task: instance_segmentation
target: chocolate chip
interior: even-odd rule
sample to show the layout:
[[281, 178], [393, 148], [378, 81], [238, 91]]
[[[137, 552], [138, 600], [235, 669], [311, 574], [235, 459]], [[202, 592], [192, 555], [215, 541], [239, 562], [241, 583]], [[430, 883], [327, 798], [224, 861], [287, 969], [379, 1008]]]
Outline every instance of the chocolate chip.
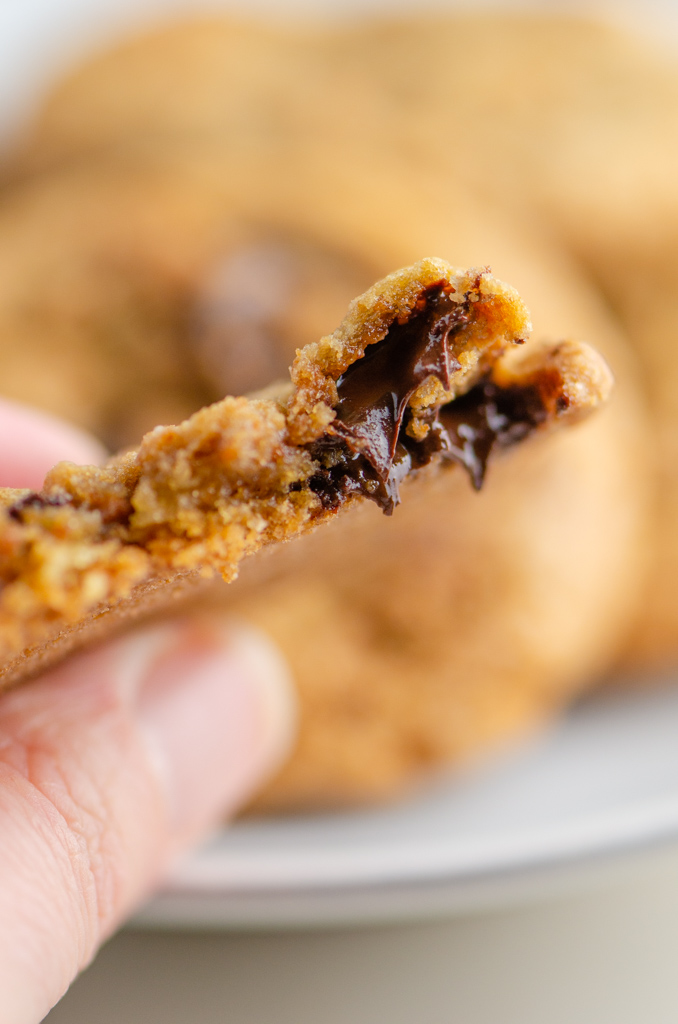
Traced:
[[476, 490], [482, 486], [489, 457], [496, 448], [505, 448], [523, 439], [548, 417], [547, 403], [538, 383], [501, 388], [487, 376], [462, 396], [440, 407], [431, 407], [427, 413], [429, 431], [421, 441], [408, 435], [409, 402], [416, 389], [431, 376], [438, 379], [446, 391], [451, 389], [451, 375], [461, 367], [450, 350], [450, 341], [469, 321], [470, 298], [454, 299], [446, 281], [440, 281], [423, 291], [410, 317], [403, 323], [394, 323], [382, 340], [368, 347], [362, 358], [353, 363], [337, 381], [336, 417], [324, 437], [310, 447], [320, 467], [309, 483], [326, 508], [336, 508], [351, 494], [360, 494], [376, 502], [386, 514], [391, 514], [399, 501], [399, 487], [406, 474], [429, 463], [436, 454], [465, 467]]

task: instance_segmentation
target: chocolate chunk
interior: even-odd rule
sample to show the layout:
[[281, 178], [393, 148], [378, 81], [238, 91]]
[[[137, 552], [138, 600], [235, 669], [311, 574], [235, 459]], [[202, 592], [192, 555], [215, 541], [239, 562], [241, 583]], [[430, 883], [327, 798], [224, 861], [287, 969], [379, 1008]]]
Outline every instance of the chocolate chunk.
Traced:
[[338, 401], [336, 408], [337, 415], [328, 432], [328, 438], [314, 448], [314, 455], [321, 460], [324, 469], [310, 485], [330, 501], [338, 501], [340, 495], [358, 491], [376, 500], [389, 515], [399, 500], [399, 484], [410, 470], [412, 462], [408, 444], [399, 443], [408, 402], [418, 387], [431, 376], [437, 377], [445, 389], [450, 389], [451, 373], [461, 368], [450, 352], [449, 340], [468, 320], [468, 302], [452, 299], [449, 285], [442, 280], [424, 291], [411, 315], [405, 322], [393, 324], [383, 340], [367, 348], [363, 357], [352, 364], [337, 381]]
[[424, 292], [415, 310], [406, 322], [394, 324], [381, 342], [368, 347], [363, 358], [353, 363], [337, 382], [339, 400], [336, 409], [337, 417], [330, 430], [344, 440], [356, 451], [360, 451], [374, 468], [380, 480], [387, 484], [407, 403], [416, 389], [431, 376], [437, 377], [446, 390], [450, 389], [451, 372], [460, 369], [460, 364], [450, 355], [449, 336], [469, 321], [467, 303], [451, 298], [449, 286], [442, 281]]
[[9, 516], [19, 522], [23, 521], [22, 516], [23, 511], [30, 509], [41, 509], [47, 507], [59, 507], [68, 504], [68, 498], [64, 495], [55, 495], [47, 496], [41, 495], [35, 492], [31, 492], [18, 501], [11, 505], [7, 510]]
[[421, 441], [407, 434], [408, 403], [416, 389], [430, 377], [436, 377], [447, 391], [451, 387], [451, 374], [461, 367], [450, 351], [450, 340], [469, 320], [468, 299], [454, 301], [445, 282], [440, 282], [424, 291], [408, 321], [394, 324], [382, 340], [367, 348], [363, 357], [352, 364], [337, 382], [338, 399], [335, 419], [324, 437], [312, 446], [312, 453], [321, 466], [309, 483], [327, 508], [338, 507], [345, 497], [358, 493], [375, 501], [389, 515], [399, 501], [399, 485], [410, 471], [426, 466], [436, 454], [465, 467], [476, 490], [482, 486], [489, 457], [496, 448], [506, 448], [523, 439], [547, 418], [550, 396], [557, 404], [563, 397], [553, 397], [554, 381], [539, 381], [501, 388], [488, 375], [462, 396], [439, 408], [433, 407], [428, 411], [429, 431]]

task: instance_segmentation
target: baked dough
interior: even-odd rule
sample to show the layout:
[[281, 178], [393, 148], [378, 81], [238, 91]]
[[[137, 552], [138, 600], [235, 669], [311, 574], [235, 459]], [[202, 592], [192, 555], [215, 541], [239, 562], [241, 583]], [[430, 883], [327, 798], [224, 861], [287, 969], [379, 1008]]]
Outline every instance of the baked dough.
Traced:
[[369, 498], [390, 514], [398, 503], [404, 478], [440, 461], [462, 463], [479, 488], [492, 450], [512, 445], [556, 420], [577, 422], [607, 397], [611, 380], [605, 364], [587, 347], [572, 343], [526, 352], [520, 360], [501, 359], [508, 348], [524, 341], [530, 325], [519, 295], [483, 270], [459, 271], [438, 260], [427, 260], [393, 274], [356, 299], [337, 332], [296, 353], [290, 393], [279, 398], [227, 398], [176, 427], [157, 427], [138, 447], [100, 468], [61, 463], [47, 474], [43, 491], [3, 491], [0, 623], [2, 678], [11, 683], [86, 637], [83, 621], [114, 618], [119, 605], [143, 609], [139, 593], [171, 593], [189, 579], [219, 571], [227, 581], [234, 579], [242, 559], [262, 548], [303, 533], [355, 503]]

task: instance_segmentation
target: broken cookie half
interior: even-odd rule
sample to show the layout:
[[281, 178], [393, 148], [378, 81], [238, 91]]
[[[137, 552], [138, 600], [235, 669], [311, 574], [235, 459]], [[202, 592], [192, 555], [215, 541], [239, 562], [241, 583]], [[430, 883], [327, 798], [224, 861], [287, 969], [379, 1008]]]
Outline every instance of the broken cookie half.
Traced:
[[610, 392], [611, 376], [603, 360], [588, 346], [572, 342], [521, 348], [530, 330], [529, 316], [517, 292], [483, 269], [461, 270], [433, 258], [389, 275], [353, 302], [339, 330], [297, 352], [290, 383], [253, 398], [225, 398], [177, 426], [159, 427], [147, 434], [137, 450], [118, 456], [102, 467], [61, 463], [48, 473], [42, 492], [4, 489], [0, 511], [0, 685], [7, 685], [46, 666], [68, 650], [180, 594], [215, 572], [232, 581], [243, 558], [262, 548], [291, 539], [334, 517], [343, 508], [370, 499], [389, 514], [395, 510], [403, 478], [462, 465], [478, 489], [491, 455], [557, 422], [576, 422], [602, 403]]

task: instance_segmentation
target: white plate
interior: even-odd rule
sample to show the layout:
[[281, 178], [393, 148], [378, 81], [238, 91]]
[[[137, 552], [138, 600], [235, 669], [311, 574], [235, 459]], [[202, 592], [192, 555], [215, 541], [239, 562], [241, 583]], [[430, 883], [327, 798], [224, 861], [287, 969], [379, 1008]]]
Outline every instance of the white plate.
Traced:
[[138, 923], [149, 925], [242, 927], [373, 922], [487, 907], [538, 888], [542, 891], [583, 865], [678, 836], [678, 688], [666, 684], [639, 694], [613, 694], [583, 702], [540, 740], [518, 754], [397, 805], [373, 810], [308, 817], [241, 822], [228, 829], [178, 870], [162, 892], [139, 914]]

